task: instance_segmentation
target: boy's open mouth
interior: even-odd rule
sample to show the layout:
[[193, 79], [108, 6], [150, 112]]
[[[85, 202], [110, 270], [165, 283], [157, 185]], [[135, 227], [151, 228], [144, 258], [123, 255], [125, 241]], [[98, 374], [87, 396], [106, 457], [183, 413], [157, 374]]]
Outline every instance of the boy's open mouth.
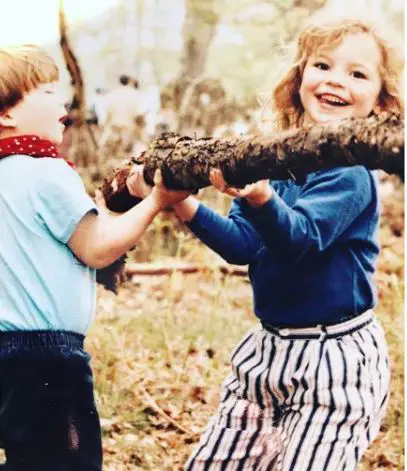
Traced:
[[325, 93], [323, 94], [316, 95], [318, 99], [321, 103], [327, 104], [332, 106], [343, 107], [348, 105], [351, 104], [342, 98], [335, 95]]

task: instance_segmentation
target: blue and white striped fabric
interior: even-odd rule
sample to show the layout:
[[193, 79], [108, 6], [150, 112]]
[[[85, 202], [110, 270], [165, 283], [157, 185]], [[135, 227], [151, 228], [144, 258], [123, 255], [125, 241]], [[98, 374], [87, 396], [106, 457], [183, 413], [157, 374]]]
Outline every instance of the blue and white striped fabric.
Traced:
[[273, 333], [258, 327], [249, 332], [232, 354], [232, 372], [224, 382], [221, 403], [202, 436], [199, 444], [185, 466], [186, 471], [239, 471], [244, 470], [271, 471], [350, 471], [355, 469], [363, 453], [377, 434], [386, 409], [389, 387], [389, 361], [383, 330], [372, 313], [368, 312], [354, 319], [325, 329], [284, 329], [279, 333]]

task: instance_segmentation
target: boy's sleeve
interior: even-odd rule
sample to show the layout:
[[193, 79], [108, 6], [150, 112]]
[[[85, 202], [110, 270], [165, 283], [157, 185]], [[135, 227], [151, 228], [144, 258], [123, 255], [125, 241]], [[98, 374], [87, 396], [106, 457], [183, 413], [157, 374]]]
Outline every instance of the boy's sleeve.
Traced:
[[81, 219], [90, 211], [98, 213], [96, 205], [87, 193], [84, 185], [78, 173], [67, 165], [66, 161], [60, 160], [54, 160], [47, 163], [47, 171], [44, 172], [40, 180], [35, 202], [37, 216], [56, 239], [63, 243], [67, 243]]
[[373, 184], [371, 175], [365, 168], [360, 166], [349, 168], [339, 168], [320, 173], [305, 184], [300, 196], [293, 207], [289, 207], [279, 195], [274, 193], [270, 201], [260, 208], [252, 208], [245, 202], [242, 207], [246, 215], [262, 238], [263, 243], [273, 252], [295, 261], [310, 251], [320, 252], [329, 247], [352, 223], [371, 202], [373, 192], [372, 188]]
[[244, 265], [249, 264], [261, 246], [261, 239], [251, 224], [243, 215], [240, 206], [240, 200], [235, 200], [227, 217], [220, 215], [211, 209], [201, 203], [194, 217], [187, 225], [192, 232], [207, 246], [217, 253], [229, 263]]

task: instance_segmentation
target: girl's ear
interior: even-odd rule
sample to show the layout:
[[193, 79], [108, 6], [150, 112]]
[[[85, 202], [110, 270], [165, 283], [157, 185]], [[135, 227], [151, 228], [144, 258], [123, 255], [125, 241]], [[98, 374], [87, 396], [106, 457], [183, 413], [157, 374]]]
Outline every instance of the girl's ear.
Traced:
[[10, 113], [6, 112], [4, 114], [0, 114], [0, 127], [7, 128], [15, 128], [16, 126], [16, 122], [14, 118]]

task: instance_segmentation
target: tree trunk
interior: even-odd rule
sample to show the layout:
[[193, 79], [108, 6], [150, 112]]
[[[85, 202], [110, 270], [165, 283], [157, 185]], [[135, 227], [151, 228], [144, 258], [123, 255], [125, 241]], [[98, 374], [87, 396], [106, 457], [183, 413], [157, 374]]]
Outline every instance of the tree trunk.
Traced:
[[67, 69], [71, 78], [71, 85], [73, 88], [73, 95], [70, 107], [69, 114], [73, 121], [72, 128], [70, 131], [72, 139], [71, 148], [68, 153], [68, 157], [75, 161], [78, 164], [87, 167], [97, 148], [97, 144], [91, 128], [86, 121], [86, 109], [84, 84], [82, 72], [77, 59], [68, 40], [66, 20], [64, 6], [64, 0], [59, 0], [59, 22], [60, 44]]
[[211, 42], [215, 34], [217, 25], [219, 21], [219, 16], [215, 9], [215, 0], [185, 0], [185, 17], [183, 27], [183, 50], [181, 60], [181, 68], [176, 78], [164, 87], [163, 91], [164, 95], [170, 95], [170, 99], [173, 109], [178, 112], [180, 108], [184, 108], [184, 112], [181, 113], [178, 124], [178, 131], [183, 134], [188, 127], [192, 125], [191, 120], [185, 115], [185, 109], [190, 107], [188, 97], [184, 97], [189, 89], [193, 95], [197, 84], [205, 79], [205, 73], [208, 51]]
[[71, 78], [71, 84], [73, 88], [73, 95], [71, 109], [75, 111], [73, 117], [76, 122], [75, 124], [81, 125], [84, 121], [85, 117], [85, 113], [84, 84], [81, 69], [74, 53], [70, 45], [67, 34], [67, 27], [64, 6], [64, 0], [60, 0], [59, 7], [59, 20], [60, 44], [67, 69]]
[[184, 47], [183, 45], [182, 67], [180, 73], [180, 77], [194, 80], [203, 74], [205, 70], [207, 55], [209, 46], [214, 36], [219, 18], [215, 11], [215, 0], [185, 0], [185, 19], [183, 29]]
[[[221, 168], [227, 182], [231, 186], [242, 187], [246, 184], [267, 178], [274, 180], [294, 179], [298, 184], [302, 183], [308, 173], [340, 166], [363, 165], [370, 169], [381, 169], [390, 174], [397, 174], [402, 180], [404, 175], [404, 120], [397, 115], [386, 115], [375, 117], [353, 119], [286, 132], [275, 136], [241, 137], [230, 139], [195, 139], [183, 137], [172, 134], [163, 136], [152, 142], [148, 150], [142, 154], [139, 162], [144, 164], [144, 177], [147, 183], [152, 184], [154, 173], [158, 167], [162, 170], [164, 183], [169, 189], [183, 189], [193, 192], [210, 185], [209, 173], [212, 168]], [[130, 161], [102, 186], [102, 191], [110, 210], [122, 212], [137, 204], [140, 200], [131, 196], [127, 191], [126, 180], [132, 164]]]

